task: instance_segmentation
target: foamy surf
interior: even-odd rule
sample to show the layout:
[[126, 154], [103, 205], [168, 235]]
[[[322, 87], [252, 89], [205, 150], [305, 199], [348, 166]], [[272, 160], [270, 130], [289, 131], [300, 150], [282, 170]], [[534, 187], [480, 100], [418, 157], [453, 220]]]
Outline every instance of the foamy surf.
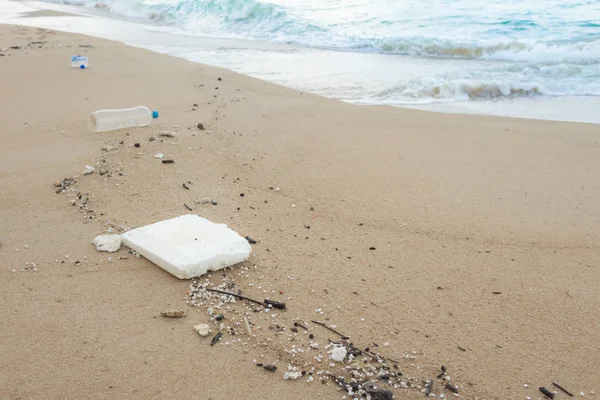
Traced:
[[[446, 109], [448, 104], [477, 104], [476, 108], [492, 114], [500, 107], [480, 107], [484, 102], [505, 102], [512, 107], [520, 100], [565, 98], [570, 102], [589, 102], [600, 97], [600, 23], [600, 5], [590, 1], [577, 3], [558, 0], [545, 0], [542, 8], [538, 2], [509, 0], [500, 5], [491, 0], [449, 0], [440, 2], [437, 7], [425, 7], [417, 0], [389, 3], [365, 0], [274, 0], [270, 2], [254, 0], [54, 0], [53, 3], [76, 5], [77, 9], [128, 21], [122, 22], [121, 33], [70, 24], [61, 28], [57, 23], [47, 27], [91, 34], [229, 69], [288, 86], [356, 103], [407, 106], [431, 105]], [[543, 115], [552, 115], [552, 119], [600, 121], [600, 117], [570, 117], [573, 110], [592, 109], [584, 107], [567, 107], [561, 102], [560, 110]], [[530, 106], [521, 116], [534, 115]]]

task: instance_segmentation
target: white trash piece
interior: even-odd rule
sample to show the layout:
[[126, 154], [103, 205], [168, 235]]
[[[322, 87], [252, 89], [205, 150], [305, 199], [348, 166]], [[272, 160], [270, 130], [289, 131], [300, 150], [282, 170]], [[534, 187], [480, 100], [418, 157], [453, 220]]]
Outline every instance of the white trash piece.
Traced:
[[181, 279], [188, 279], [202, 275], [208, 271], [212, 271], [224, 268], [246, 260], [250, 255], [251, 247], [247, 240], [239, 235], [224, 224], [216, 224], [195, 214], [190, 214], [162, 221], [126, 232], [122, 236], [124, 244], [173, 275]]
[[91, 242], [96, 246], [96, 250], [100, 251], [109, 252], [115, 252], [119, 250], [121, 246], [122, 242], [121, 235], [115, 234], [110, 235], [99, 235]]
[[335, 361], [338, 362], [343, 362], [343, 361], [347, 354], [347, 351], [345, 347], [341, 346], [337, 346], [332, 349], [332, 350], [330, 354], [330, 358]]
[[84, 175], [89, 175], [95, 172], [95, 168], [89, 165], [86, 165], [85, 170], [83, 172]]
[[149, 126], [153, 118], [158, 118], [158, 111], [152, 111], [146, 107], [142, 106], [137, 106], [137, 107], [125, 109], [120, 109], [100, 110], [91, 113], [89, 117], [89, 125], [92, 131], [97, 132], [102, 132], [115, 130], [132, 127], [142, 127]]
[[71, 57], [71, 67], [76, 68], [84, 69], [89, 67], [89, 61], [87, 57], [79, 55], [78, 55]]

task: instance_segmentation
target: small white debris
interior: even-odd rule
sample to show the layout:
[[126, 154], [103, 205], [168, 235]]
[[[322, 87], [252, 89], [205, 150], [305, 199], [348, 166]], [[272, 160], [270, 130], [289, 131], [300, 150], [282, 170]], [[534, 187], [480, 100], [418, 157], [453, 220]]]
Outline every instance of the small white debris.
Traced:
[[210, 328], [209, 325], [205, 324], [198, 324], [193, 327], [196, 332], [202, 337], [204, 337], [208, 336], [210, 332]]
[[580, 391], [580, 396], [583, 397], [585, 397], [585, 393], [582, 391], [581, 393]]
[[156, 153], [154, 156], [154, 158], [160, 159], [164, 158], [164, 154], [162, 153]]
[[115, 252], [119, 250], [121, 246], [122, 241], [121, 236], [117, 234], [112, 235], [100, 235], [95, 238], [92, 242], [96, 247], [97, 252], [98, 251], [111, 252]]
[[89, 165], [86, 165], [83, 174], [85, 175], [89, 175], [95, 172], [95, 168]]
[[301, 372], [297, 371], [288, 371], [287, 373], [286, 371], [283, 377], [284, 380], [296, 380], [302, 376]]
[[342, 346], [337, 346], [335, 347], [334, 347], [330, 354], [330, 359], [331, 359], [338, 362], [342, 362], [346, 356], [347, 352], [346, 348]]
[[314, 349], [318, 349], [319, 348], [319, 344], [316, 342], [311, 342], [310, 345], [310, 347]]
[[528, 384], [524, 384], [523, 386], [524, 388], [528, 388], [530, 386]]

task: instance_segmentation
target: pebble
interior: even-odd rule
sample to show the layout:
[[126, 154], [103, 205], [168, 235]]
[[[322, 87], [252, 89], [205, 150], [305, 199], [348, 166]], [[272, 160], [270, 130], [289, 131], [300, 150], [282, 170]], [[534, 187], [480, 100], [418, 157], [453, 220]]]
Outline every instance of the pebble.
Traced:
[[154, 156], [154, 158], [160, 159], [164, 158], [164, 154], [162, 153], [156, 153]]
[[85, 169], [83, 173], [84, 175], [88, 175], [92, 174], [95, 170], [95, 168], [89, 165], [86, 165]]

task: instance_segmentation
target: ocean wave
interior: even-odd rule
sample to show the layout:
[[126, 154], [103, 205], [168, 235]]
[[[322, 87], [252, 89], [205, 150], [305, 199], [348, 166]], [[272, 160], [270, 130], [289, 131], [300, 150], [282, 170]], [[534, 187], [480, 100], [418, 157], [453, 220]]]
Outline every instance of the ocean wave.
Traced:
[[[501, 14], [493, 18], [486, 14], [484, 6], [465, 11], [465, 15], [439, 15], [441, 11], [423, 9], [411, 18], [390, 18], [386, 9], [378, 9], [365, 0], [332, 0], [295, 2], [248, 0], [47, 0], [54, 2], [101, 9], [118, 15], [144, 19], [169, 25], [192, 34], [253, 39], [330, 49], [450, 58], [525, 61], [553, 61], [567, 59], [600, 59], [600, 28], [595, 20], [569, 20], [551, 19], [556, 26], [544, 26], [529, 16], [530, 12], [510, 16]], [[353, 18], [345, 16], [352, 8], [357, 10]], [[523, 29], [532, 30], [525, 35]], [[406, 10], [398, 8], [397, 14]]]
[[393, 104], [411, 104], [473, 100], [494, 100], [521, 97], [550, 96], [600, 96], [600, 61], [591, 61], [575, 63], [541, 63], [533, 65], [512, 65], [501, 67], [467, 71], [461, 74], [441, 75], [409, 80], [369, 96], [369, 102]]

